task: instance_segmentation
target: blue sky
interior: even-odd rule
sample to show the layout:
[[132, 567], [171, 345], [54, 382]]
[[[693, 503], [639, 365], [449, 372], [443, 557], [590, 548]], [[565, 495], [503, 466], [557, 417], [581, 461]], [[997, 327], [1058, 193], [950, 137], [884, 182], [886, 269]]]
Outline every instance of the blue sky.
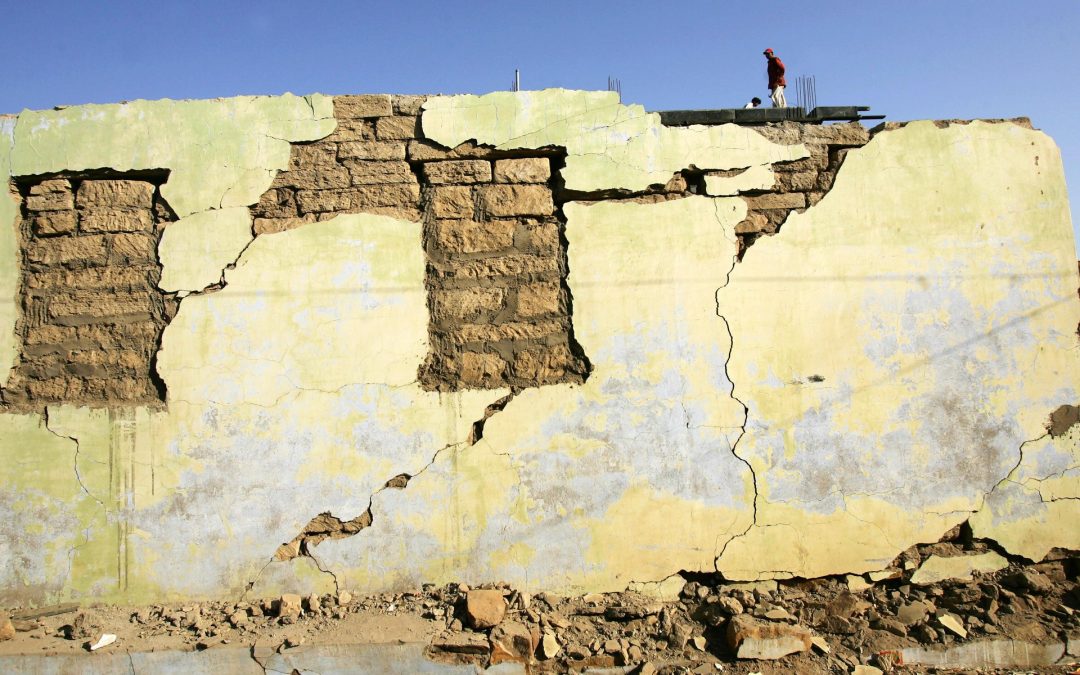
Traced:
[[771, 46], [786, 62], [790, 75], [814, 75], [820, 104], [865, 104], [892, 120], [1026, 116], [1058, 142], [1072, 191], [1074, 232], [1080, 224], [1080, 128], [1076, 74], [1080, 64], [1080, 0], [847, 2], [730, 2], [696, 0], [603, 2], [586, 0], [515, 1], [285, 2], [45, 1], [7, 3], [0, 25], [7, 77], [0, 93], [0, 112], [145, 98], [205, 98], [243, 94], [310, 93], [479, 93], [509, 88], [515, 67], [521, 69], [523, 89], [554, 87], [604, 89], [609, 75], [621, 78], [624, 102], [639, 103], [651, 110], [737, 106], [755, 95], [767, 100], [761, 50]]

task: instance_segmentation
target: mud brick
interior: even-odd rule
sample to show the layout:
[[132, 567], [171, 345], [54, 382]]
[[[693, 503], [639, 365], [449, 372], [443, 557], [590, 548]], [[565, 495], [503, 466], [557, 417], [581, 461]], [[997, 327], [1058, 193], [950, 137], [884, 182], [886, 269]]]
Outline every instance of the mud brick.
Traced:
[[84, 180], [78, 188], [76, 200], [79, 209], [99, 207], [127, 208], [138, 209], [151, 209], [156, 186], [148, 182], [135, 180]]
[[432, 215], [436, 218], [472, 218], [475, 209], [472, 188], [459, 186], [442, 186], [431, 191], [430, 207]]
[[79, 213], [79, 229], [83, 232], [129, 232], [152, 231], [154, 227], [154, 220], [151, 212], [147, 209], [135, 210], [101, 207], [96, 207]]
[[393, 112], [397, 115], [411, 115], [415, 116], [420, 115], [422, 106], [426, 100], [428, 96], [420, 95], [392, 95], [392, 104]]
[[290, 189], [283, 189], [273, 188], [268, 190], [260, 197], [260, 201], [252, 210], [257, 218], [289, 218], [294, 217], [298, 214], [295, 192]]
[[70, 182], [66, 179], [48, 179], [30, 187], [26, 201], [26, 208], [31, 211], [50, 211], [69, 210], [74, 208], [74, 196], [72, 192]]
[[490, 182], [492, 175], [491, 164], [483, 160], [451, 160], [424, 163], [423, 167], [424, 175], [430, 184], [469, 184]]
[[479, 199], [482, 211], [491, 216], [537, 215], [539, 216], [550, 215], [555, 211], [551, 191], [546, 186], [532, 185], [486, 185], [479, 187]]
[[157, 258], [157, 241], [155, 236], [141, 233], [121, 233], [110, 237], [109, 248], [109, 262], [113, 263], [148, 262], [154, 262]]
[[408, 163], [404, 161], [382, 161], [351, 159], [347, 159], [342, 162], [351, 176], [351, 184], [355, 186], [404, 183], [416, 183], [417, 179]]
[[419, 118], [414, 116], [394, 116], [378, 118], [375, 127], [376, 137], [380, 140], [408, 140], [417, 138], [419, 134]]
[[88, 236], [64, 237], [29, 242], [26, 249], [28, 261], [50, 265], [72, 263], [97, 264], [104, 264], [107, 258], [107, 246], [108, 240], [105, 235], [92, 235]]
[[274, 187], [291, 187], [299, 189], [316, 190], [346, 188], [351, 185], [351, 179], [348, 170], [337, 164], [305, 168], [298, 168], [294, 170], [279, 173], [274, 182]]
[[402, 141], [351, 141], [338, 144], [338, 159], [343, 160], [352, 158], [374, 160], [404, 160], [406, 156], [406, 143]]
[[490, 149], [479, 147], [470, 141], [462, 144], [453, 149], [447, 148], [429, 140], [417, 139], [408, 142], [408, 158], [412, 161], [432, 161], [452, 159], [487, 158], [491, 153]]
[[558, 314], [564, 311], [562, 287], [558, 282], [531, 283], [518, 289], [517, 312], [520, 317], [529, 318], [540, 316]]
[[70, 233], [75, 231], [77, 222], [75, 212], [71, 210], [64, 211], [46, 211], [36, 214], [32, 220], [32, 230], [35, 235], [49, 235]]
[[479, 387], [484, 388], [502, 386], [508, 365], [498, 354], [488, 353], [465, 352], [460, 355], [460, 373], [461, 383], [467, 387]]
[[455, 331], [451, 331], [448, 335], [452, 342], [460, 344], [485, 342], [489, 343], [503, 341], [537, 340], [550, 336], [557, 336], [566, 332], [566, 328], [562, 322], [555, 320], [547, 320], [535, 322], [511, 322], [496, 324], [463, 324]]
[[530, 275], [558, 275], [560, 269], [558, 261], [550, 257], [522, 255], [509, 255], [490, 258], [451, 263], [445, 270], [439, 270], [444, 277], [459, 279], [481, 279], [511, 277]]
[[431, 290], [431, 303], [433, 318], [436, 322], [465, 321], [473, 321], [483, 315], [498, 312], [504, 306], [507, 294], [506, 289], [497, 287], [476, 287], [454, 290]]
[[806, 208], [806, 196], [802, 193], [767, 193], [759, 195], [742, 197], [746, 200], [748, 208], [755, 210], [776, 209]]
[[393, 112], [391, 97], [385, 94], [368, 94], [366, 95], [357, 95], [335, 96], [333, 100], [335, 118], [364, 118], [390, 116]]
[[546, 158], [521, 158], [517, 159], [502, 159], [495, 162], [494, 180], [498, 183], [547, 183], [550, 178], [551, 172], [550, 161]]
[[442, 220], [436, 222], [433, 229], [435, 242], [438, 247], [454, 253], [473, 253], [499, 251], [513, 246], [516, 223], [512, 221], [485, 221], [479, 222], [468, 220]]

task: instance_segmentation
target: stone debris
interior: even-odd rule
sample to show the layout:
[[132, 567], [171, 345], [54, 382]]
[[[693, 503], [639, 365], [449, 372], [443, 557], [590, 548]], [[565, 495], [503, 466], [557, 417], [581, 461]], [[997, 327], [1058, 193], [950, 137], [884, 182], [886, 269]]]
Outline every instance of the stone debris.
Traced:
[[[1073, 553], [1056, 553], [1046, 562], [973, 575], [972, 580], [950, 579], [936, 584], [912, 585], [910, 576], [928, 557], [985, 553], [982, 543], [950, 541], [911, 548], [891, 567], [903, 570], [905, 561], [915, 561], [913, 568], [852, 593], [845, 577], [748, 584], [725, 583], [722, 579], [697, 576], [666, 602], [636, 591], [569, 596], [546, 592], [530, 595], [504, 584], [425, 586], [414, 591], [366, 596], [347, 594], [286, 594], [269, 599], [158, 605], [129, 609], [68, 606], [38, 610], [8, 608], [15, 636], [2, 644], [33, 652], [71, 640], [96, 640], [105, 625], [131, 652], [144, 650], [151, 640], [170, 640], [171, 649], [200, 649], [224, 645], [270, 644], [266, 651], [319, 644], [322, 632], [341, 640], [337, 627], [365, 617], [367, 628], [383, 620], [427, 627], [413, 638], [427, 643], [427, 655], [436, 661], [484, 668], [506, 662], [539, 673], [611, 669], [660, 674], [738, 672], [852, 672], [853, 668], [872, 666], [886, 673], [912, 672], [906, 664], [917, 663], [929, 667], [1026, 668], [1078, 658], [1065, 653], [1080, 651], [1080, 562]], [[755, 666], [753, 659], [770, 660], [770, 666]]]
[[955, 616], [948, 614], [943, 614], [938, 617], [938, 622], [943, 626], [956, 635], [962, 638], [966, 638], [968, 634], [961, 621]]
[[6, 641], [15, 638], [16, 634], [16, 629], [11, 619], [5, 615], [0, 618], [0, 641]]
[[497, 590], [471, 590], [466, 595], [466, 605], [465, 610], [471, 626], [477, 629], [491, 628], [499, 624], [503, 619], [506, 613], [507, 605], [502, 592]]
[[773, 623], [764, 623], [744, 614], [733, 617], [728, 624], [727, 633], [728, 644], [739, 659], [763, 659], [768, 660], [777, 659], [793, 653], [809, 651], [812, 645], [810, 632], [806, 628]]
[[97, 640], [91, 643], [87, 643], [87, 647], [89, 651], [96, 651], [112, 644], [116, 642], [117, 638], [116, 634], [104, 633], [103, 632]]

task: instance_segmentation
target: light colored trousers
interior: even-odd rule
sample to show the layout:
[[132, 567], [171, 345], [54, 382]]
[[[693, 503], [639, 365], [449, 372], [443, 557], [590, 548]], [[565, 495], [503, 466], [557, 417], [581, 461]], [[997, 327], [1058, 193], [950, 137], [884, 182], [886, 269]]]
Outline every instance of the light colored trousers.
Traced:
[[785, 86], [778, 86], [771, 92], [771, 100], [774, 108], [787, 108], [786, 99], [784, 94]]

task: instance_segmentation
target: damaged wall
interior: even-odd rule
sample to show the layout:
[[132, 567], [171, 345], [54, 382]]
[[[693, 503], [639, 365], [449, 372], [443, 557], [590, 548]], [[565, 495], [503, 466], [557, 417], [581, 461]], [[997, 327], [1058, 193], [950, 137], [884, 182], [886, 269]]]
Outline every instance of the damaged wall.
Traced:
[[[505, 580], [531, 590], [616, 590], [690, 569], [744, 580], [879, 571], [910, 545], [933, 541], [961, 521], [1014, 554], [1038, 560], [1054, 547], [1080, 549], [1080, 427], [1069, 413], [1080, 400], [1078, 276], [1060, 159], [1051, 139], [1019, 122], [886, 125], [871, 135], [858, 125], [664, 128], [657, 117], [608, 93], [550, 90], [473, 96], [264, 97], [77, 107], [0, 119], [0, 161], [12, 198], [0, 201], [1, 455], [8, 469], [0, 479], [0, 595], [8, 604], [91, 598], [135, 601], [345, 588], [370, 592], [435, 582]], [[33, 287], [35, 246], [100, 235], [79, 210], [80, 189], [105, 180], [143, 182], [150, 201], [141, 236], [158, 245], [140, 265], [151, 286]], [[71, 344], [49, 353], [63, 373], [103, 378], [106, 396], [71, 387], [49, 396], [23, 385], [35, 344], [26, 328], [35, 317], [92, 316], [87, 325], [121, 333], [129, 323], [106, 311], [120, 291], [160, 305], [144, 360], [119, 366], [122, 349]], [[72, 228], [37, 230], [42, 195], [61, 180], [73, 191], [72, 209], [43, 209]], [[33, 299], [83, 306], [66, 315], [33, 310]], [[105, 253], [99, 275], [133, 269]], [[82, 258], [56, 264], [91, 268]]]

